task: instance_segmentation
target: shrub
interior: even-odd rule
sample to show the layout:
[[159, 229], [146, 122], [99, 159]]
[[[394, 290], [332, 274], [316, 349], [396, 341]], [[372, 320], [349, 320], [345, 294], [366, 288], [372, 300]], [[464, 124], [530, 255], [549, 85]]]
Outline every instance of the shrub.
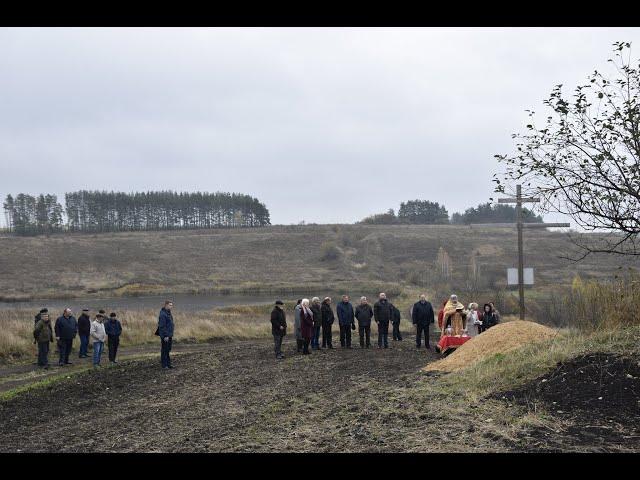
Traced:
[[342, 253], [340, 249], [334, 241], [324, 241], [321, 246], [321, 260], [326, 261], [330, 261], [339, 259]]

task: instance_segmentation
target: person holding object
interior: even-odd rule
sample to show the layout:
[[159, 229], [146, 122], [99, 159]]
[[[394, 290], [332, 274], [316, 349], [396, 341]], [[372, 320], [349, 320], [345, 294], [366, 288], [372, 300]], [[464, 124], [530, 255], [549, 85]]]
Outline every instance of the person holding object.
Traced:
[[116, 358], [118, 348], [119, 344], [119, 340], [122, 330], [121, 322], [118, 320], [115, 312], [111, 312], [110, 317], [105, 324], [105, 330], [108, 337], [108, 343], [109, 361], [112, 363], [117, 363]]
[[101, 355], [104, 349], [104, 343], [107, 336], [105, 330], [104, 323], [103, 325], [104, 318], [102, 314], [98, 313], [95, 318], [95, 320], [91, 323], [90, 334], [91, 339], [93, 344], [93, 366], [96, 367], [100, 366]]
[[471, 338], [476, 336], [480, 333], [480, 328], [482, 324], [478, 310], [478, 303], [473, 302], [468, 305], [468, 313], [466, 321], [466, 329], [467, 333]]
[[336, 310], [339, 322], [341, 347], [351, 349], [351, 328], [355, 329], [354, 310], [352, 305], [349, 301], [349, 295], [343, 295], [341, 302], [337, 304]]
[[55, 327], [55, 334], [59, 344], [59, 366], [71, 364], [69, 361], [69, 356], [72, 348], [73, 340], [78, 332], [77, 320], [73, 317], [71, 308], [65, 308], [63, 315], [56, 320]]
[[370, 348], [370, 334], [371, 320], [374, 314], [372, 308], [368, 303], [367, 299], [364, 295], [360, 300], [360, 305], [357, 306], [355, 312], [355, 317], [358, 321], [360, 347], [365, 349], [365, 334], [366, 336], [366, 348]]
[[170, 358], [170, 353], [172, 346], [172, 338], [174, 334], [174, 321], [172, 315], [173, 302], [166, 300], [161, 310], [160, 309], [157, 332], [161, 340], [161, 364], [163, 369], [173, 369]]
[[306, 355], [312, 354], [309, 349], [309, 345], [311, 340], [313, 329], [313, 314], [309, 306], [309, 300], [305, 298], [302, 300], [301, 305], [300, 315], [301, 319], [301, 334], [303, 341], [303, 354]]
[[45, 369], [49, 369], [48, 353], [49, 353], [49, 343], [52, 343], [54, 337], [49, 315], [47, 312], [40, 312], [40, 318], [34, 328], [33, 334], [34, 336], [34, 343], [37, 343], [38, 347], [38, 366], [42, 367]]
[[88, 355], [88, 346], [90, 333], [91, 323], [89, 312], [89, 308], [84, 308], [81, 315], [78, 318], [78, 334], [80, 342], [79, 358], [86, 358]]
[[284, 310], [284, 304], [281, 300], [277, 300], [271, 314], [272, 334], [274, 338], [274, 347], [276, 359], [284, 359], [281, 348], [283, 339], [286, 334], [286, 314]]
[[418, 301], [413, 305], [411, 313], [412, 318], [412, 322], [416, 327], [416, 348], [421, 348], [422, 338], [424, 334], [425, 348], [430, 350], [429, 337], [429, 328], [430, 324], [435, 323], [435, 315], [432, 304], [426, 300], [426, 295], [421, 294]]

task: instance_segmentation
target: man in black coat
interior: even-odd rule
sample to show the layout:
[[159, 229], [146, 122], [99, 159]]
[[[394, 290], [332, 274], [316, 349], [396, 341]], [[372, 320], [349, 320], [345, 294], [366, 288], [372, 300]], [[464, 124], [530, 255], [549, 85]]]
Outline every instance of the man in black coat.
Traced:
[[281, 300], [277, 300], [271, 314], [272, 334], [274, 338], [274, 347], [276, 359], [284, 359], [281, 349], [283, 337], [286, 335], [286, 314], [284, 310], [284, 305]]
[[365, 334], [366, 336], [366, 348], [370, 348], [370, 332], [371, 320], [374, 314], [372, 308], [368, 303], [367, 298], [363, 296], [360, 300], [360, 305], [357, 306], [355, 312], [355, 317], [358, 321], [360, 345], [361, 348], [365, 348]]
[[400, 311], [395, 305], [391, 304], [392, 308], [392, 314], [393, 336], [393, 340], [402, 341], [402, 337], [399, 328], [401, 319], [401, 315]]
[[87, 352], [89, 340], [90, 332], [91, 322], [89, 314], [89, 308], [82, 309], [82, 314], [78, 318], [78, 334], [80, 341], [79, 358], [87, 358], [88, 356]]
[[333, 349], [332, 342], [332, 324], [334, 323], [335, 317], [332, 309], [330, 305], [331, 301], [330, 297], [326, 297], [323, 301], [321, 306], [322, 328], [322, 348], [326, 348]]
[[384, 348], [388, 348], [388, 327], [393, 315], [393, 306], [387, 299], [385, 293], [379, 293], [379, 301], [374, 304], [374, 319], [378, 326], [378, 348], [382, 348], [384, 343]]
[[435, 322], [435, 318], [434, 311], [431, 303], [426, 300], [426, 296], [422, 294], [419, 301], [414, 304], [412, 308], [412, 322], [416, 327], [416, 347], [421, 349], [422, 335], [424, 332], [425, 342], [425, 347], [430, 350], [429, 337], [429, 325]]
[[72, 344], [78, 330], [77, 321], [73, 316], [70, 308], [66, 308], [64, 311], [62, 316], [58, 317], [55, 324], [55, 334], [60, 346], [59, 353], [59, 366], [71, 364], [69, 361], [69, 356], [72, 348]]

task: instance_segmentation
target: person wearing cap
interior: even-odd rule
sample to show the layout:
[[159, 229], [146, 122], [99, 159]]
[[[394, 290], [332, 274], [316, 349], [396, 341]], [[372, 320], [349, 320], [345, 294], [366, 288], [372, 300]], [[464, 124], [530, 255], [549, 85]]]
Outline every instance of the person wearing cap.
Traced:
[[34, 328], [38, 321], [40, 320], [43, 313], [48, 313], [48, 309], [46, 308], [42, 308], [39, 312], [39, 313], [35, 315], [34, 320]]
[[106, 333], [108, 338], [108, 349], [109, 361], [112, 363], [117, 363], [116, 356], [119, 344], [119, 339], [122, 332], [122, 327], [120, 321], [118, 320], [115, 312], [111, 312], [108, 320], [104, 324]]
[[40, 318], [34, 328], [33, 334], [34, 336], [34, 343], [37, 343], [38, 347], [38, 366], [48, 369], [49, 367], [48, 355], [49, 351], [49, 344], [53, 342], [54, 337], [49, 315], [47, 312], [40, 312]]
[[331, 297], [325, 297], [321, 305], [322, 333], [322, 348], [333, 349], [332, 342], [332, 324], [334, 323], [335, 317], [333, 311], [331, 307]]
[[355, 323], [354, 310], [352, 305], [349, 301], [349, 295], [342, 295], [342, 301], [337, 304], [336, 309], [340, 332], [340, 339], [341, 347], [351, 349], [351, 328], [355, 329]]
[[281, 348], [283, 339], [286, 334], [286, 314], [284, 310], [284, 304], [281, 300], [277, 300], [271, 313], [272, 334], [274, 338], [274, 350], [276, 359], [284, 359]]
[[156, 333], [161, 339], [161, 364], [163, 369], [173, 369], [170, 358], [170, 353], [172, 345], [172, 339], [174, 332], [174, 321], [172, 315], [173, 302], [167, 299], [160, 311]]
[[104, 318], [102, 314], [98, 313], [95, 318], [95, 319], [91, 324], [90, 334], [93, 345], [93, 363], [94, 367], [100, 366], [101, 355], [104, 349], [104, 342], [106, 339], [106, 334], [104, 324], [103, 325]]
[[421, 348], [422, 338], [424, 334], [425, 346], [426, 349], [430, 349], [429, 336], [429, 328], [430, 324], [435, 323], [435, 315], [432, 304], [426, 300], [426, 295], [421, 294], [418, 301], [413, 305], [411, 313], [412, 318], [412, 322], [416, 327], [416, 348]]
[[360, 347], [365, 349], [365, 334], [366, 336], [366, 348], [370, 348], [370, 334], [371, 320], [374, 314], [372, 309], [368, 302], [366, 297], [362, 296], [360, 300], [360, 305], [357, 306], [355, 312], [355, 317], [358, 321]]
[[91, 322], [88, 308], [84, 308], [81, 315], [78, 318], [78, 334], [80, 341], [79, 358], [85, 358], [89, 355], [87, 354], [90, 332], [91, 326]]
[[392, 305], [388, 301], [385, 293], [379, 293], [379, 300], [374, 305], [373, 312], [374, 310], [374, 319], [378, 326], [378, 348], [388, 348], [388, 327], [393, 315]]
[[320, 334], [322, 323], [321, 305], [319, 297], [312, 297], [311, 304], [310, 308], [313, 314], [313, 334], [311, 344], [312, 349], [319, 350], [321, 345], [319, 344], [320, 338]]
[[72, 310], [66, 307], [63, 313], [56, 321], [55, 326], [55, 334], [59, 344], [59, 366], [72, 364], [69, 361], [69, 357], [72, 347], [73, 342], [78, 330], [77, 321], [72, 314]]

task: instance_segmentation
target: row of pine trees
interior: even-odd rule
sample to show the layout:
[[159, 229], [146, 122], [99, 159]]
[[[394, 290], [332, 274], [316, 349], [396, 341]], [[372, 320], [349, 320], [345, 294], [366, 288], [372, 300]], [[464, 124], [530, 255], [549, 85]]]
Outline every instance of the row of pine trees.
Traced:
[[[270, 225], [269, 210], [257, 199], [245, 194], [215, 192], [181, 193], [170, 191], [124, 193], [120, 192], [92, 191], [82, 190], [65, 194], [65, 209], [58, 201], [56, 195], [40, 195], [36, 197], [21, 193], [14, 197], [7, 195], [4, 205], [6, 223], [10, 231], [23, 235], [32, 235], [57, 232], [65, 230], [77, 232], [106, 232], [163, 230], [229, 227], [258, 227]], [[66, 224], [63, 216], [63, 210], [66, 215]]]

